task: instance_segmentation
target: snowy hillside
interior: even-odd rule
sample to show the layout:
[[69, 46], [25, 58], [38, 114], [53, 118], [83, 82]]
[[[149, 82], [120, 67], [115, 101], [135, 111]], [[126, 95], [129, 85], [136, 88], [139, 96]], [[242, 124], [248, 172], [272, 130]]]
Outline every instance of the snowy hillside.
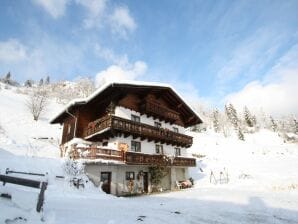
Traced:
[[[210, 173], [212, 171], [216, 179], [220, 179], [220, 172], [227, 173], [229, 177], [229, 183], [230, 187], [245, 189], [264, 191], [298, 191], [298, 143], [284, 143], [284, 140], [277, 135], [279, 134], [266, 130], [262, 130], [253, 134], [246, 134], [246, 141], [241, 141], [232, 137], [226, 138], [221, 134], [215, 133], [211, 130], [204, 133], [192, 133], [195, 140], [194, 144], [190, 150], [190, 153], [204, 155], [206, 156], [200, 159], [198, 166], [204, 171], [193, 169], [192, 174], [198, 181], [198, 185], [210, 185]], [[212, 175], [212, 182], [215, 183]], [[203, 176], [209, 178], [200, 178]]]
[[12, 193], [12, 200], [0, 198], [0, 223], [137, 223], [236, 223], [298, 223], [298, 143], [286, 143], [278, 134], [268, 130], [261, 130], [253, 134], [246, 134], [244, 142], [232, 136], [227, 138], [211, 130], [201, 133], [190, 133], [194, 138], [194, 143], [189, 152], [197, 157], [197, 167], [191, 169], [190, 176], [195, 179], [195, 188], [167, 193], [130, 198], [119, 198], [104, 194], [88, 182], [85, 189], [77, 189], [71, 186], [68, 180], [57, 179], [54, 175], [66, 175], [63, 168], [64, 160], [59, 157], [59, 140], [62, 127], [48, 124], [49, 119], [56, 113], [61, 110], [62, 105], [57, 104], [52, 98], [46, 112], [36, 123], [25, 106], [27, 95], [21, 94], [15, 88], [7, 89], [1, 87], [0, 92], [0, 173], [4, 174], [7, 168], [29, 172], [48, 173], [48, 177], [33, 177], [40, 180], [47, 178], [50, 182], [45, 195], [45, 202], [44, 211], [40, 214], [35, 212], [35, 208], [38, 191], [29, 188], [8, 184], [0, 187], [0, 193]]

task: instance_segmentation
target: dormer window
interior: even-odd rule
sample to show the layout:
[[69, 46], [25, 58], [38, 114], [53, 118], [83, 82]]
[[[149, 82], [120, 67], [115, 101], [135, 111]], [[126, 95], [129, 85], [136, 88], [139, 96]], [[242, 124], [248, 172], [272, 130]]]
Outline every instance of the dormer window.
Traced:
[[135, 122], [140, 123], [140, 116], [132, 115], [131, 116], [131, 120]]
[[179, 131], [177, 127], [173, 127], [173, 131], [176, 133], [179, 133]]

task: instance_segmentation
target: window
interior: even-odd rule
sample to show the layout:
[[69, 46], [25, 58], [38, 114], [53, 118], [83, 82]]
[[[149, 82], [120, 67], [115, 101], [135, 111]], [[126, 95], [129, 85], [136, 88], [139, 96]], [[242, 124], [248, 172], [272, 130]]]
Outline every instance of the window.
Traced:
[[132, 115], [131, 114], [131, 119], [132, 121], [140, 123], [140, 116]]
[[141, 152], [141, 142], [133, 141], [131, 141], [131, 150], [135, 152]]
[[175, 148], [175, 156], [181, 156], [181, 149], [179, 148]]
[[156, 144], [155, 147], [157, 155], [158, 154], [163, 154], [163, 145]]
[[174, 127], [173, 126], [173, 131], [177, 133], [179, 132], [178, 128]]
[[161, 128], [161, 123], [159, 122], [154, 122], [154, 126], [158, 128]]
[[106, 141], [102, 143], [102, 146], [108, 146], [108, 142]]
[[133, 172], [126, 172], [126, 180], [134, 180], [135, 178], [135, 173]]

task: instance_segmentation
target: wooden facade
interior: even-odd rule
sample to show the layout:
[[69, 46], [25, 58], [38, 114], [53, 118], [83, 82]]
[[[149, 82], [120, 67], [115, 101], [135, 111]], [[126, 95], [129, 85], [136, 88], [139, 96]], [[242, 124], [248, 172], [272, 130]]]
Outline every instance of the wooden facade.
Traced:
[[[162, 86], [157, 86], [121, 84], [112, 84], [85, 101], [82, 101], [71, 104], [61, 113], [50, 122], [63, 124], [62, 145], [74, 138], [79, 138], [93, 142], [98, 142], [119, 136], [138, 138], [144, 141], [170, 145], [174, 147], [180, 147], [187, 148], [192, 145], [192, 137], [175, 131], [123, 118], [115, 115], [115, 107], [122, 107], [139, 113], [153, 119], [157, 119], [171, 125], [177, 125], [185, 128], [202, 122], [200, 118], [189, 107], [171, 88]], [[73, 158], [82, 158], [95, 159], [99, 158], [104, 159], [121, 161], [127, 164], [134, 164], [151, 165], [155, 163], [165, 163], [164, 159], [164, 155], [155, 154], [151, 155], [139, 153], [129, 152], [124, 153], [118, 150], [93, 148], [92, 147], [84, 150], [78, 148], [71, 152]], [[195, 159], [189, 158], [175, 157], [169, 164], [175, 166], [195, 166]]]
[[90, 140], [94, 139], [99, 141], [106, 136], [103, 131], [110, 132], [114, 135], [118, 133], [122, 133], [126, 136], [131, 135], [135, 138], [140, 137], [142, 141], [142, 139], [146, 139], [149, 141], [159, 142], [163, 144], [170, 144], [175, 146], [190, 147], [192, 144], [192, 137], [172, 131], [167, 129], [155, 127], [150, 125], [136, 122], [126, 119], [110, 115], [106, 115], [106, 116], [89, 123], [85, 129], [83, 135], [85, 139]]

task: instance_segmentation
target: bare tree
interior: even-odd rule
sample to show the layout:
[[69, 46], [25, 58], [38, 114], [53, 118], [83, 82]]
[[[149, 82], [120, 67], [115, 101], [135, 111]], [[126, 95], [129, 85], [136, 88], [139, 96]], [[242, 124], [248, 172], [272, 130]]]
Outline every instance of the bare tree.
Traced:
[[79, 98], [80, 97], [86, 97], [88, 96], [95, 91], [95, 87], [94, 83], [92, 79], [88, 77], [84, 78], [78, 78], [76, 81], [76, 90]]
[[26, 102], [26, 105], [32, 115], [34, 120], [37, 121], [42, 113], [43, 113], [48, 103], [48, 94], [46, 90], [42, 88], [36, 88], [38, 89], [34, 90], [33, 91]]

